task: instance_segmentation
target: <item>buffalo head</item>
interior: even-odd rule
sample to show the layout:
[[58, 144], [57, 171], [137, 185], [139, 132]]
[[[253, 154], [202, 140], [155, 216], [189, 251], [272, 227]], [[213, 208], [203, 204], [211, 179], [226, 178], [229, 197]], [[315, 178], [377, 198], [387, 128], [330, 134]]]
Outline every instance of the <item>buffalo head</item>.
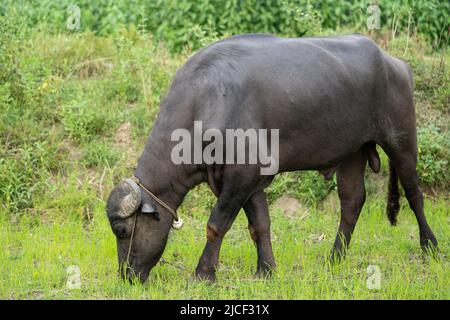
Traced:
[[146, 281], [150, 271], [158, 262], [164, 250], [172, 223], [172, 218], [170, 214], [159, 214], [152, 200], [145, 192], [141, 192], [141, 189], [137, 183], [131, 179], [127, 179], [114, 187], [109, 196], [107, 203], [107, 215], [113, 232], [117, 239], [117, 247], [119, 266], [119, 272], [124, 279], [131, 279], [136, 277], [142, 282]]

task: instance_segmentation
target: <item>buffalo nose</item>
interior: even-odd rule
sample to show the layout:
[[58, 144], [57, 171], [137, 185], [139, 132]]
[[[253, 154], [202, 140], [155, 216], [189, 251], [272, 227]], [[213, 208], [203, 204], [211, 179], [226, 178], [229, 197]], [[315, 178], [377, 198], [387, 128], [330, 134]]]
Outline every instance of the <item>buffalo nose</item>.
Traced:
[[136, 272], [133, 268], [129, 267], [122, 267], [120, 270], [120, 274], [122, 279], [131, 283], [135, 283], [133, 282], [138, 281], [143, 284], [147, 279], [149, 274], [148, 272]]

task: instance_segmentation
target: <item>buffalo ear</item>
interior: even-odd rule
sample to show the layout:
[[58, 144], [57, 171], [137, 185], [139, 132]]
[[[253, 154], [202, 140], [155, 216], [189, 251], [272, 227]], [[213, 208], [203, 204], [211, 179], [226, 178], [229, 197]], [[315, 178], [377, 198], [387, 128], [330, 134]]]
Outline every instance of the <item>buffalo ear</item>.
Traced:
[[156, 210], [150, 203], [146, 202], [144, 202], [141, 209], [141, 213], [145, 214], [149, 214], [153, 216], [158, 220], [159, 220], [159, 214]]

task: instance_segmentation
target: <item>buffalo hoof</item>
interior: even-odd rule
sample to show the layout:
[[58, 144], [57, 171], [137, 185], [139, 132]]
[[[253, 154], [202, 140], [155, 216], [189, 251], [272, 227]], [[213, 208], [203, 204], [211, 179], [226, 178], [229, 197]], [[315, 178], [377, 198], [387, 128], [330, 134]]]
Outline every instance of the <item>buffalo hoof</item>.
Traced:
[[275, 270], [275, 266], [263, 265], [265, 266], [258, 267], [258, 269], [254, 275], [256, 277], [263, 279], [268, 279], [272, 278], [273, 274]]
[[433, 235], [428, 238], [420, 240], [420, 244], [424, 254], [427, 256], [431, 256], [433, 258], [437, 260], [439, 259], [439, 251], [438, 244], [436, 239]]
[[195, 278], [198, 280], [210, 282], [215, 282], [217, 279], [214, 271], [207, 271], [195, 269]]
[[254, 277], [257, 278], [264, 280], [268, 279], [267, 280], [272, 278], [273, 276], [273, 272], [271, 271], [258, 271], [254, 273]]
[[332, 266], [336, 266], [342, 263], [345, 258], [345, 252], [338, 250], [333, 250], [330, 256], [329, 260], [329, 264]]

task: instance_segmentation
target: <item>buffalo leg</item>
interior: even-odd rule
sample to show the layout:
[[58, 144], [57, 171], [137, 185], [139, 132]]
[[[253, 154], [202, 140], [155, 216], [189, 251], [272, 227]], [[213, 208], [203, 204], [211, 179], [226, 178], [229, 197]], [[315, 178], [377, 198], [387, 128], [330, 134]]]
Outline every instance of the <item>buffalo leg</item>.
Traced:
[[430, 227], [429, 226], [424, 213], [424, 206], [423, 195], [418, 185], [419, 178], [416, 169], [417, 156], [415, 152], [407, 152], [404, 148], [402, 151], [396, 152], [388, 152], [388, 154], [398, 175], [410, 207], [414, 213], [418, 222], [420, 238], [420, 244], [423, 250], [426, 252], [431, 248], [433, 252], [437, 247], [437, 241]]
[[365, 200], [364, 175], [367, 159], [367, 155], [360, 150], [350, 158], [342, 163], [337, 170], [337, 181], [338, 191], [341, 207], [341, 219], [331, 256], [332, 262], [338, 262], [344, 257]]
[[263, 276], [271, 275], [271, 272], [276, 266], [273, 254], [270, 236], [270, 218], [268, 208], [267, 199], [264, 191], [260, 191], [251, 196], [251, 198], [244, 204], [244, 210], [248, 219], [248, 228], [252, 239], [256, 245], [258, 258], [257, 259], [257, 270], [256, 275]]
[[[231, 227], [237, 215], [249, 197], [255, 185], [245, 181], [241, 174], [236, 173], [228, 177], [224, 174], [224, 181], [226, 181], [223, 186], [217, 202], [210, 215], [207, 225], [207, 242], [201, 257], [195, 271], [196, 276], [201, 279], [212, 281], [216, 280], [215, 272], [219, 262], [219, 253], [223, 239], [226, 233]], [[257, 176], [252, 173], [248, 172], [249, 176]], [[236, 188], [237, 184], [240, 187]]]

